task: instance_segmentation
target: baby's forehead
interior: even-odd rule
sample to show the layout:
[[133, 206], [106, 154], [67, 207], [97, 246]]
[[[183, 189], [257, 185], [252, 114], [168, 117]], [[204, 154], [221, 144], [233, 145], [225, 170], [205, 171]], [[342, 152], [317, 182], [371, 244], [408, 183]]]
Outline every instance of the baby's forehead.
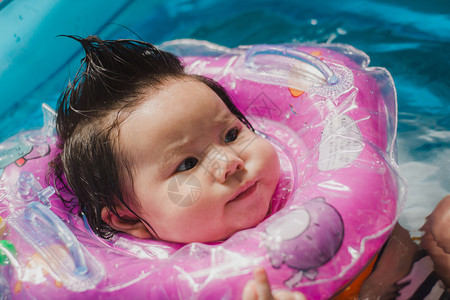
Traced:
[[[197, 113], [207, 114], [212, 121], [223, 118], [222, 114], [226, 115], [230, 120], [234, 115], [229, 109], [224, 101], [218, 93], [212, 88], [197, 78], [186, 77], [169, 79], [156, 89], [150, 89], [148, 93], [143, 95], [142, 108], [146, 107], [157, 110], [160, 109], [161, 113], [170, 114], [171, 111], [179, 108], [183, 109], [186, 114], [193, 111]], [[222, 115], [217, 115], [218, 111]], [[212, 114], [214, 118], [210, 118]]]
[[159, 148], [163, 142], [181, 139], [202, 133], [206, 134], [211, 129], [225, 127], [238, 119], [227, 107], [227, 106], [217, 94], [207, 85], [197, 80], [187, 79], [169, 81], [155, 93], [154, 90], [143, 97], [145, 98], [141, 105], [128, 115], [126, 120], [121, 125], [119, 143], [123, 144], [121, 148], [127, 150], [130, 154], [135, 152], [138, 149], [148, 149]]

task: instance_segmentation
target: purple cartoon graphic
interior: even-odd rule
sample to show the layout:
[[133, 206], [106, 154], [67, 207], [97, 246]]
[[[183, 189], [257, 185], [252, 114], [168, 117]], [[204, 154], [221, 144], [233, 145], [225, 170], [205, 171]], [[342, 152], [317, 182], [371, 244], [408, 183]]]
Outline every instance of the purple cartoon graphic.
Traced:
[[318, 273], [317, 269], [322, 265], [329, 261], [338, 251], [342, 242], [344, 233], [344, 228], [341, 216], [334, 207], [326, 203], [324, 198], [319, 197], [311, 200], [294, 210], [268, 224], [266, 228], [266, 245], [270, 258], [271, 263], [274, 268], [280, 268], [283, 263], [294, 270], [294, 274], [290, 278], [285, 281], [286, 286], [293, 287], [300, 283], [303, 277], [314, 280]]

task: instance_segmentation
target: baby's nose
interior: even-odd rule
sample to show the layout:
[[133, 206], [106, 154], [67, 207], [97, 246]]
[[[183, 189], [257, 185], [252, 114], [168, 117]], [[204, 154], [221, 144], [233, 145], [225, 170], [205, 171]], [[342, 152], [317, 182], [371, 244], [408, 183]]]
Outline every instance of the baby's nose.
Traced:
[[216, 156], [216, 164], [213, 164], [213, 168], [210, 172], [214, 175], [215, 179], [221, 183], [224, 183], [227, 179], [238, 171], [244, 169], [244, 162], [237, 154], [232, 151], [223, 151]]

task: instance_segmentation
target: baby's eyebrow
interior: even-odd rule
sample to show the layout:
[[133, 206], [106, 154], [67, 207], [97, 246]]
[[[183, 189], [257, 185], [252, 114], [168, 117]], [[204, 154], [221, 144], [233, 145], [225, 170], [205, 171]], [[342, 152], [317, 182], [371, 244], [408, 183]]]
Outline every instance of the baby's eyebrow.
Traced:
[[214, 127], [221, 126], [227, 126], [232, 123], [237, 119], [235, 115], [230, 112], [231, 113], [228, 113], [224, 116], [219, 116], [217, 117], [212, 120], [213, 124]]
[[191, 143], [191, 140], [187, 138], [183, 138], [181, 142], [175, 142], [175, 146], [171, 146], [167, 149], [166, 149], [164, 154], [158, 164], [160, 169], [164, 170], [165, 165], [168, 161], [173, 160], [173, 158], [177, 156], [178, 153], [182, 152], [187, 146], [187, 145]]

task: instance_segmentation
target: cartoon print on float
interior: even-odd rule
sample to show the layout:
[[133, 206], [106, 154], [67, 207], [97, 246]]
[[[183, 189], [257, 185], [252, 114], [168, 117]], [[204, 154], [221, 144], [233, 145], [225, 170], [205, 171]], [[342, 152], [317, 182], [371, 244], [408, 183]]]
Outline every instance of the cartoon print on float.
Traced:
[[2, 177], [4, 169], [15, 163], [16, 166], [21, 167], [25, 165], [27, 161], [38, 159], [49, 155], [51, 151], [50, 144], [54, 144], [56, 140], [54, 136], [56, 113], [49, 105], [43, 103], [42, 108], [44, 124], [41, 130], [37, 131], [24, 132], [4, 141], [0, 145], [0, 178]]
[[11, 164], [15, 162], [17, 166], [21, 166], [27, 161], [23, 158], [33, 150], [33, 146], [18, 143], [14, 143], [9, 147], [3, 147], [0, 150], [0, 177], [2, 174], [4, 169]]
[[0, 145], [0, 177], [1, 177], [5, 168], [14, 163], [16, 166], [21, 167], [26, 164], [27, 161], [40, 158], [47, 156], [50, 152], [50, 145], [46, 141], [45, 136], [36, 135], [36, 134], [34, 135], [30, 135], [22, 136], [18, 141], [5, 142]]
[[317, 269], [331, 259], [337, 252], [342, 244], [344, 233], [344, 227], [342, 219], [337, 210], [326, 202], [324, 198], [319, 197], [311, 200], [300, 207], [291, 211], [285, 215], [268, 224], [265, 230], [267, 235], [265, 242], [272, 266], [277, 269], [284, 264], [295, 271], [293, 275], [285, 281], [285, 285], [290, 288], [297, 286], [304, 278], [314, 281], [318, 273]]

